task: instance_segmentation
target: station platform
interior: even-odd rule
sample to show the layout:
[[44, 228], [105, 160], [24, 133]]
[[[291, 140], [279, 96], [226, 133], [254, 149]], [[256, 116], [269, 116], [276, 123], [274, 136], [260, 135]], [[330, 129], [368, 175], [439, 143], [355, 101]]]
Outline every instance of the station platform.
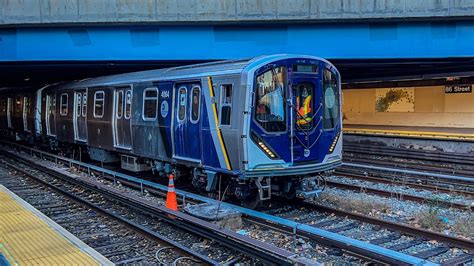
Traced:
[[427, 139], [450, 140], [474, 141], [474, 128], [465, 128], [427, 127], [405, 126], [390, 126], [368, 125], [343, 124], [343, 132], [346, 134], [367, 135], [396, 137], [417, 138]]
[[113, 265], [113, 263], [77, 238], [73, 235], [3, 186], [0, 184], [0, 265], [107, 265]]

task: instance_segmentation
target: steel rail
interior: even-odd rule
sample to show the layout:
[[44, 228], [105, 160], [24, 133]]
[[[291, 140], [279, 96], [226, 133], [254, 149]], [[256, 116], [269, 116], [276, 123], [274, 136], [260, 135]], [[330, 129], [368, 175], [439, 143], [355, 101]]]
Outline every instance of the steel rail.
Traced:
[[412, 150], [396, 148], [389, 147], [383, 146], [380, 147], [371, 145], [364, 145], [344, 144], [344, 152], [353, 153], [364, 154], [379, 155], [390, 156], [400, 158], [405, 158], [422, 160], [427, 161], [442, 162], [454, 164], [474, 165], [474, 160], [468, 157], [469, 154], [457, 153], [445, 153], [422, 150]]
[[259, 259], [267, 263], [281, 265], [305, 264], [297, 258], [296, 254], [237, 233], [187, 214], [181, 212], [170, 210], [162, 206], [158, 206], [133, 195], [123, 195], [123, 191], [115, 189], [101, 183], [76, 177], [70, 177], [66, 171], [58, 171], [47, 167], [22, 156], [4, 150], [0, 150], [28, 165], [43, 172], [66, 181], [72, 184], [78, 185], [106, 196], [123, 204], [147, 214], [157, 217], [188, 232], [196, 234], [208, 239], [211, 239], [227, 247]]
[[474, 177], [474, 171], [469, 169], [464, 169], [460, 168], [458, 169], [439, 166], [429, 165], [420, 165], [415, 162], [405, 161], [404, 162], [384, 160], [384, 159], [363, 158], [352, 156], [343, 155], [345, 161], [354, 163], [365, 164], [374, 164], [383, 167], [393, 167], [402, 168], [408, 170], [419, 171], [449, 175], [459, 175], [471, 178], [472, 180]]
[[414, 188], [428, 190], [436, 192], [453, 193], [464, 196], [469, 197], [474, 197], [474, 191], [470, 191], [464, 190], [454, 189], [433, 185], [413, 183], [399, 177], [381, 177], [367, 176], [360, 174], [355, 174], [344, 171], [339, 169], [334, 174], [349, 178], [354, 179], [379, 183], [392, 184]]
[[387, 198], [394, 197], [401, 200], [408, 200], [416, 202], [432, 202], [445, 207], [451, 207], [462, 210], [471, 210], [472, 206], [460, 203], [441, 200], [437, 198], [432, 199], [424, 197], [408, 194], [397, 192], [378, 189], [373, 188], [359, 185], [350, 184], [327, 180], [326, 183], [329, 186], [344, 189], [360, 192], [371, 194], [379, 195]]
[[[226, 207], [231, 208], [242, 213], [246, 218], [271, 223], [276, 227], [286, 228], [286, 230], [291, 229], [294, 233], [320, 242], [329, 246], [334, 246], [342, 249], [350, 253], [357, 254], [377, 262], [401, 265], [438, 265], [429, 261], [399, 252], [361, 241], [347, 237], [308, 225], [245, 208], [231, 204], [217, 201], [213, 199], [176, 189], [176, 193], [183, 198], [188, 198], [211, 204], [220, 204]], [[54, 160], [65, 162], [71, 166], [75, 165], [80, 166], [89, 171], [92, 170], [107, 174], [116, 179], [124, 180], [138, 184], [142, 188], [152, 188], [163, 191], [167, 191], [167, 187], [157, 183], [137, 178], [107, 169], [52, 154], [14, 143], [2, 141], [0, 141], [8, 145], [26, 150], [33, 154], [41, 155], [41, 158], [48, 157]], [[29, 159], [20, 157], [23, 160], [29, 161]], [[177, 213], [171, 211], [172, 215]]]
[[401, 232], [416, 237], [420, 236], [446, 243], [447, 243], [456, 247], [463, 248], [474, 251], [474, 241], [462, 238], [459, 238], [436, 232], [400, 223], [384, 220], [366, 215], [338, 209], [326, 206], [312, 202], [302, 202], [298, 204], [298, 207], [304, 207], [313, 210], [320, 211], [328, 213], [333, 213], [338, 216], [352, 218], [352, 219], [371, 224], [378, 225], [382, 227]]
[[66, 190], [47, 182], [39, 177], [34, 175], [26, 170], [4, 160], [4, 164], [13, 169], [19, 172], [33, 180], [62, 194], [76, 202], [82, 205], [84, 205], [102, 214], [103, 215], [118, 221], [126, 225], [130, 228], [141, 233], [143, 235], [156, 241], [160, 242], [165, 243], [172, 246], [183, 256], [190, 256], [198, 259], [207, 265], [219, 265], [219, 263], [211, 259], [206, 256], [184, 246], [179, 243], [157, 233], [147, 228], [128, 219], [122, 217], [114, 213], [96, 205], [93, 203], [75, 195], [71, 193]]
[[450, 175], [434, 173], [430, 173], [413, 170], [397, 169], [398, 168], [387, 167], [383, 167], [364, 164], [350, 163], [343, 162], [342, 166], [350, 167], [359, 168], [389, 172], [415, 175], [427, 177], [434, 177], [446, 180], [451, 180], [460, 181], [471, 184], [474, 184], [474, 178], [462, 176]]

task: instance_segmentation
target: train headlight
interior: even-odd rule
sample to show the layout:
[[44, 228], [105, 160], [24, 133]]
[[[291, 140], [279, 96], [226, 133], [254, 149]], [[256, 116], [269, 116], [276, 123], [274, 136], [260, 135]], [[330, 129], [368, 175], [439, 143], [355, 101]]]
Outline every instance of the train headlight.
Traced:
[[340, 133], [339, 131], [335, 137], [329, 149], [329, 153], [332, 153], [334, 150], [337, 144], [338, 138], [339, 140]]
[[252, 131], [251, 136], [252, 139], [266, 155], [272, 159], [277, 159], [278, 157], [276, 153], [258, 136], [254, 133]]

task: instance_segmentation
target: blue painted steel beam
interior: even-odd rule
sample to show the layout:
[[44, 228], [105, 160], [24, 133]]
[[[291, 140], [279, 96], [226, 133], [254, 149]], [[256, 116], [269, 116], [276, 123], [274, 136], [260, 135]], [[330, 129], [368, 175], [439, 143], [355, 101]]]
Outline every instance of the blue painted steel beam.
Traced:
[[175, 26], [156, 26], [64, 27], [0, 29], [0, 61], [8, 62], [17, 61], [84, 60], [199, 60], [234, 59], [274, 53], [297, 53], [314, 55], [334, 59], [405, 58], [440, 58], [474, 56], [474, 21], [456, 21], [454, 22], [409, 22], [387, 23], [319, 24], [268, 25], [250, 26], [201, 25]]

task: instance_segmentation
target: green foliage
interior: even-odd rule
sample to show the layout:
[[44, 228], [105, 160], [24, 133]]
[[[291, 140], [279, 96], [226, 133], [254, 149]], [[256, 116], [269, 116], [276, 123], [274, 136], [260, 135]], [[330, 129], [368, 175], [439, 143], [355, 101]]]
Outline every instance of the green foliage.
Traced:
[[391, 104], [395, 103], [401, 100], [402, 99], [406, 99], [409, 103], [413, 103], [414, 99], [410, 96], [409, 92], [403, 89], [390, 89], [386, 94], [385, 96], [377, 99], [375, 108], [377, 112], [387, 112]]

